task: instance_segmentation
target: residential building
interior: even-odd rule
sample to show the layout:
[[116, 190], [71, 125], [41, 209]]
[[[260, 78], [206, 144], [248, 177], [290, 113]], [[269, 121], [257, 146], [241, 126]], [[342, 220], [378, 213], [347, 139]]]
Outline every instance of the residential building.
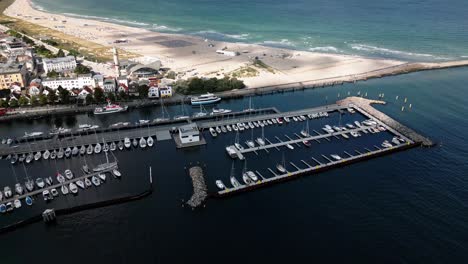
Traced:
[[46, 74], [49, 72], [53, 71], [62, 73], [73, 72], [77, 65], [76, 60], [74, 56], [65, 56], [67, 57], [53, 58], [44, 58], [42, 62], [43, 62], [43, 67]]
[[113, 78], [105, 78], [104, 81], [103, 86], [102, 86], [105, 93], [115, 93], [116, 89], [116, 80]]
[[159, 94], [161, 98], [173, 97], [172, 96], [172, 87], [170, 86], [166, 86], [162, 87], [159, 87]]
[[182, 144], [186, 144], [190, 143], [199, 142], [200, 140], [200, 133], [196, 124], [197, 123], [189, 123], [189, 124], [179, 127], [179, 137]]
[[159, 88], [156, 86], [151, 86], [148, 90], [148, 98], [152, 99], [153, 98], [159, 98]]
[[0, 67], [0, 89], [6, 89], [13, 85], [14, 84], [16, 84], [21, 87], [25, 87], [27, 83], [28, 72], [26, 67], [22, 64], [14, 63], [9, 63], [7, 64], [1, 64]]
[[96, 87], [95, 80], [92, 76], [91, 74], [82, 74], [84, 75], [79, 75], [75, 78], [47, 78], [42, 81], [42, 85], [50, 88], [55, 90], [56, 89], [60, 86], [61, 87], [68, 90], [72, 90], [74, 88], [81, 88], [85, 86], [94, 87], [92, 88]]

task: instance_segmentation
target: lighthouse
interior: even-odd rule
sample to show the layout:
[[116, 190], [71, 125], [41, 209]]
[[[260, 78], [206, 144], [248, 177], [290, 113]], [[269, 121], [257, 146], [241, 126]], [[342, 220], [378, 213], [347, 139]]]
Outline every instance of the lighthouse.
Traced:
[[114, 46], [113, 48], [113, 54], [114, 66], [117, 77], [120, 77], [120, 66], [119, 62], [118, 53], [117, 49]]

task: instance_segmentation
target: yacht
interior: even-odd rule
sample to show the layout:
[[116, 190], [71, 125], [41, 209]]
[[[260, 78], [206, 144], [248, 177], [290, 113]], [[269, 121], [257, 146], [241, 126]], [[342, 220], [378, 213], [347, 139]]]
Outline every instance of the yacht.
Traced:
[[120, 178], [121, 176], [121, 172], [119, 170], [115, 169], [114, 168], [111, 172], [115, 177]]
[[77, 194], [78, 190], [77, 185], [75, 183], [71, 182], [69, 185], [69, 189], [73, 194]]
[[228, 109], [218, 109], [214, 108], [212, 111], [211, 115], [222, 114], [226, 114], [232, 112], [232, 110]]
[[71, 132], [71, 129], [60, 127], [59, 128], [55, 128], [49, 131], [49, 134], [52, 135], [56, 135], [63, 134]]
[[57, 197], [59, 193], [58, 192], [56, 188], [52, 188], [50, 191], [51, 196], [52, 195], [51, 199], [53, 199], [53, 197]]
[[61, 183], [65, 182], [65, 178], [62, 174], [58, 172], [56, 176], [58, 182]]
[[75, 146], [72, 150], [72, 155], [74, 156], [78, 155], [79, 151], [80, 152], [79, 148]]
[[65, 154], [65, 157], [68, 158], [71, 156], [72, 152], [71, 148], [69, 147], [67, 147], [64, 154]]
[[310, 141], [306, 140], [304, 140], [303, 143], [306, 147], [311, 147], [311, 145]]
[[23, 138], [29, 138], [38, 137], [43, 135], [43, 132], [33, 132], [29, 133], [25, 132], [25, 136], [24, 134]]
[[259, 146], [265, 146], [265, 142], [263, 138], [257, 138], [256, 141], [257, 142]]
[[94, 152], [94, 149], [92, 145], [89, 145], [86, 150], [86, 152], [89, 156], [90, 155]]
[[116, 104], [112, 104], [109, 102], [107, 103], [109, 104], [103, 107], [98, 107], [94, 109], [94, 113], [95, 115], [108, 114], [122, 112], [126, 111], [128, 108], [128, 106], [121, 106]]
[[21, 201], [19, 199], [15, 199], [14, 202], [14, 207], [18, 209], [19, 208], [22, 206]]
[[143, 136], [141, 139], [140, 137], [139, 144], [140, 148], [146, 148], [147, 144], [146, 140]]
[[124, 143], [123, 143], [125, 147], [126, 149], [127, 147], [127, 149], [131, 147], [131, 142], [129, 138], [127, 136], [124, 140]]
[[50, 194], [48, 190], [44, 190], [42, 193], [44, 200], [44, 201], [48, 201], [50, 198], [49, 199]]
[[12, 192], [9, 186], [5, 186], [3, 190], [3, 195], [4, 193], [5, 198], [10, 198], [12, 196]]
[[18, 195], [22, 195], [24, 191], [24, 190], [21, 184], [20, 183], [16, 183], [18, 184], [15, 184], [15, 190]]
[[342, 159], [339, 155], [333, 154], [330, 156], [337, 161], [342, 160]]
[[28, 192], [29, 192], [33, 191], [34, 187], [34, 181], [30, 179], [25, 182], [25, 186]]
[[70, 180], [73, 178], [73, 174], [71, 170], [70, 169], [66, 169], [64, 173], [65, 173], [65, 177]]
[[231, 176], [230, 179], [230, 181], [233, 187], [236, 188], [240, 187], [241, 186], [240, 184], [234, 176]]
[[132, 142], [133, 147], [135, 147], [135, 149], [138, 145], [138, 141], [135, 137]]
[[83, 181], [81, 180], [77, 180], [76, 183], [76, 185], [82, 189], [86, 188], [85, 187], [85, 185]]
[[294, 147], [290, 144], [286, 144], [286, 147], [290, 149], [290, 150], [294, 150]]
[[253, 141], [249, 140], [247, 140], [246, 143], [249, 148], [254, 148], [255, 147], [255, 143]]
[[218, 97], [211, 93], [207, 93], [196, 97], [192, 97], [191, 100], [191, 105], [201, 105], [217, 103], [217, 102], [221, 101], [221, 98]]
[[63, 195], [67, 195], [69, 192], [69, 190], [67, 186], [66, 185], [62, 185], [61, 187], [61, 191]]
[[64, 152], [63, 148], [60, 148], [57, 154], [57, 158], [60, 159], [62, 159], [64, 155]]
[[94, 148], [94, 153], [97, 154], [101, 152], [102, 148], [101, 144], [99, 143], [97, 143]]
[[34, 156], [34, 160], [37, 161], [38, 161], [42, 156], [41, 152], [36, 152], [36, 154]]
[[102, 173], [99, 173], [97, 176], [104, 182], [106, 179], [106, 174]]
[[214, 137], [218, 136], [217, 135], [217, 133], [215, 129], [211, 127], [209, 129], [210, 134]]
[[90, 178], [85, 178], [84, 182], [86, 187], [87, 188], [92, 186], [92, 184], [91, 180], [88, 179]]
[[235, 143], [235, 147], [240, 151], [245, 149], [244, 148], [241, 144], [237, 143]]
[[43, 188], [45, 187], [45, 183], [43, 179], [41, 178], [37, 178], [36, 181], [35, 181], [38, 188]]
[[223, 184], [221, 180], [216, 180], [216, 185], [220, 190], [224, 190], [225, 189], [225, 185]]
[[252, 171], [247, 171], [246, 173], [249, 178], [254, 182], [257, 182], [258, 180], [258, 178], [256, 174]]
[[154, 141], [152, 137], [150, 135], [147, 140], [147, 143], [148, 147], [152, 147], [154, 145]]
[[253, 183], [247, 174], [248, 173], [243, 173], [242, 178], [245, 184], [247, 185], [251, 185]]

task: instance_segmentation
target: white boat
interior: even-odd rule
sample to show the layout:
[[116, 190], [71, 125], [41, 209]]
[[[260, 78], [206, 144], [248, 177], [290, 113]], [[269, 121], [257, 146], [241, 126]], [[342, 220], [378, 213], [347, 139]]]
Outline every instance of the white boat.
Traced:
[[247, 171], [246, 173], [247, 175], [252, 181], [257, 182], [258, 180], [258, 178], [256, 174], [252, 171]]
[[222, 131], [220, 127], [218, 125], [215, 129], [218, 134], [222, 133]]
[[26, 155], [25, 154], [21, 154], [23, 155], [19, 156], [18, 161], [20, 162], [24, 162], [25, 158], [26, 160]]
[[149, 120], [140, 120], [135, 124], [140, 125], [147, 124], [151, 121]]
[[62, 185], [61, 187], [61, 191], [63, 195], [65, 195], [69, 193], [69, 190], [67, 186], [66, 185]]
[[128, 108], [128, 106], [121, 106], [116, 104], [112, 104], [111, 105], [110, 100], [107, 105], [103, 107], [98, 107], [94, 109], [94, 113], [95, 115], [108, 114], [122, 112], [126, 111]]
[[43, 179], [41, 178], [37, 178], [35, 182], [38, 188], [43, 188], [45, 187], [45, 183]]
[[284, 122], [285, 120], [288, 124], [290, 122], [290, 118], [288, 117], [284, 117]]
[[47, 185], [51, 186], [53, 184], [53, 180], [52, 177], [49, 177], [45, 178], [45, 181]]
[[10, 198], [12, 196], [12, 192], [10, 187], [9, 186], [5, 186], [3, 190], [3, 191], [5, 198]]
[[53, 199], [53, 197], [57, 197], [59, 193], [58, 192], [56, 188], [52, 188], [50, 191], [51, 196], [52, 195], [51, 199]]
[[56, 128], [52, 129], [49, 133], [50, 135], [54, 135], [63, 134], [71, 132], [71, 129], [60, 127], [58, 128]]
[[272, 121], [270, 120], [266, 120], [266, 121], [268, 124], [269, 125], [273, 125]]
[[231, 132], [232, 131], [232, 127], [228, 124], [227, 126], [226, 124], [226, 128], [228, 132]]
[[115, 169], [110, 172], [116, 177], [119, 178], [121, 177], [121, 172], [119, 170]]
[[77, 194], [78, 190], [77, 185], [75, 183], [71, 182], [69, 185], [69, 189], [73, 194]]
[[30, 179], [26, 181], [25, 184], [26, 190], [29, 192], [33, 191], [34, 187], [34, 181]]
[[294, 150], [294, 147], [290, 144], [286, 144], [286, 147], [291, 150]]
[[103, 143], [103, 145], [102, 149], [104, 152], [108, 152], [110, 148], [108, 144], [107, 143]]
[[356, 127], [354, 125], [350, 124], [346, 124], [346, 127], [349, 129], [355, 129]]
[[83, 181], [81, 180], [77, 180], [76, 183], [76, 185], [82, 189], [86, 188], [85, 187], [85, 185]]
[[29, 133], [25, 132], [25, 136], [24, 134], [23, 138], [27, 138], [38, 137], [43, 135], [43, 132], [33, 132]]
[[64, 173], [65, 173], [65, 177], [70, 180], [73, 178], [73, 174], [71, 170], [70, 169], [66, 169]]
[[281, 164], [277, 164], [276, 168], [277, 168], [278, 171], [284, 174], [285, 172], [286, 174], [286, 170], [285, 167]]
[[357, 127], [362, 127], [361, 123], [358, 121], [354, 121], [354, 123], [356, 126]]
[[123, 150], [124, 148], [124, 143], [121, 141], [119, 141], [117, 145], [119, 150]]
[[117, 146], [115, 142], [111, 142], [110, 147], [109, 145], [109, 149], [112, 151], [115, 151], [117, 148]]
[[256, 141], [257, 142], [259, 146], [265, 146], [265, 142], [263, 138], [257, 138]]
[[50, 154], [51, 154], [49, 150], [46, 150], [43, 154], [43, 158], [44, 160], [48, 160], [50, 156]]
[[255, 147], [255, 143], [253, 141], [249, 140], [248, 141], [247, 139], [246, 144], [249, 148], [254, 148]]
[[352, 131], [350, 132], [351, 136], [355, 138], [359, 136], [359, 133], [355, 132], [356, 131]]
[[92, 145], [89, 145], [86, 150], [86, 152], [89, 156], [90, 155], [94, 152], [94, 149]]
[[140, 148], [146, 148], [147, 144], [146, 140], [143, 136], [141, 139], [140, 137], [139, 144]]
[[337, 161], [342, 160], [342, 158], [340, 156], [336, 154], [332, 154], [331, 157]]
[[227, 128], [226, 130], [225, 126], [221, 126], [220, 128], [223, 133], [227, 133]]
[[18, 195], [22, 195], [24, 191], [24, 190], [21, 184], [20, 183], [16, 183], [15, 186], [15, 190]]
[[385, 148], [389, 148], [392, 147], [392, 144], [390, 143], [386, 140], [380, 145]]
[[237, 125], [235, 124], [233, 124], [232, 127], [232, 129], [236, 132], [239, 130]]
[[90, 179], [89, 181], [89, 178], [85, 178], [84, 182], [86, 187], [89, 188], [87, 187], [91, 187], [92, 183]]
[[216, 182], [215, 182], [217, 187], [221, 190], [224, 190], [225, 189], [225, 185], [223, 184], [221, 180], [216, 180]]
[[240, 184], [234, 176], [231, 176], [230, 179], [230, 181], [233, 187], [236, 188], [240, 187], [241, 186]]
[[65, 182], [65, 178], [62, 174], [58, 172], [56, 176], [58, 182], [61, 183]]
[[129, 138], [127, 136], [124, 140], [124, 145], [126, 149], [127, 147], [127, 149], [131, 147], [131, 142]]
[[106, 175], [103, 173], [99, 173], [98, 176], [102, 181], [105, 181], [106, 179]]
[[36, 152], [36, 154], [34, 156], [34, 160], [37, 161], [38, 161], [42, 156], [41, 152]]
[[28, 163], [28, 164], [34, 159], [34, 155], [31, 153], [29, 153], [26, 157], [26, 163]]
[[232, 146], [228, 146], [225, 148], [227, 153], [231, 158], [235, 158], [237, 157], [237, 153], [236, 152], [233, 148]]
[[15, 199], [14, 202], [14, 207], [18, 209], [19, 208], [22, 206], [21, 203], [22, 202], [18, 199]]
[[349, 139], [349, 137], [346, 133], [342, 133], [344, 134], [341, 134], [343, 138], [348, 139]]
[[69, 158], [71, 156], [72, 152], [71, 148], [70, 147], [66, 147], [68, 148], [66, 149], [64, 155], [65, 153], [65, 157]]
[[48, 190], [44, 190], [42, 193], [44, 201], [48, 201], [50, 198], [49, 199], [50, 193]]
[[10, 160], [11, 165], [12, 164], [15, 164], [18, 160], [19, 158], [17, 154], [16, 154], [12, 156]]
[[215, 129], [211, 127], [210, 126], [209, 131], [212, 136], [212, 137], [216, 137], [217, 135], [217, 133]]
[[226, 114], [232, 112], [232, 110], [228, 109], [215, 109], [215, 107], [212, 111], [211, 115], [224, 114]]
[[79, 151], [80, 151], [78, 147], [76, 145], [74, 148], [73, 146], [72, 153], [73, 157], [74, 156], [78, 155]]
[[203, 94], [197, 97], [192, 97], [191, 100], [191, 105], [200, 105], [211, 104], [219, 102], [222, 99], [218, 97], [211, 93], [206, 93], [208, 94]]
[[60, 159], [62, 159], [64, 155], [64, 152], [63, 148], [60, 148], [57, 154], [57, 158]]
[[3, 200], [3, 194], [0, 190], [0, 201]]
[[240, 151], [245, 149], [244, 148], [241, 144], [237, 143], [235, 143], [235, 147]]
[[307, 131], [303, 130], [299, 133], [304, 137], [310, 137], [310, 135]]
[[252, 122], [248, 122], [248, 126], [252, 129], [255, 128], [255, 127]]
[[251, 185], [253, 183], [247, 174], [248, 173], [243, 173], [242, 178], [245, 184], [247, 185]]
[[94, 153], [97, 154], [101, 152], [102, 148], [101, 144], [99, 143], [97, 143], [94, 148]]
[[150, 137], [152, 136], [148, 137], [147, 142], [148, 147], [152, 147], [154, 145], [154, 141], [152, 137]]
[[138, 145], [138, 141], [135, 137], [132, 142], [133, 147], [135, 147], [135, 149]]
[[297, 122], [298, 120], [299, 119], [295, 116], [292, 117], [293, 121]]
[[8, 138], [6, 143], [7, 145], [11, 145], [13, 142], [14, 141], [10, 138]]

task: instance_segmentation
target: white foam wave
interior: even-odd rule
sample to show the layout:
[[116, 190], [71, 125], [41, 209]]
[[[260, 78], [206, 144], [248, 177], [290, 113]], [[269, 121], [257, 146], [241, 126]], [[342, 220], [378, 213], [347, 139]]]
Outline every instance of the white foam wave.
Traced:
[[150, 24], [142, 22], [137, 21], [125, 20], [113, 18], [103, 17], [96, 16], [90, 15], [84, 15], [72, 13], [64, 13], [64, 15], [72, 17], [88, 19], [101, 20], [99, 21], [113, 22], [122, 24], [126, 24], [130, 25], [139, 26], [143, 27], [150, 26]]
[[434, 57], [436, 56], [431, 54], [417, 53], [409, 52], [397, 50], [394, 50], [386, 48], [379, 47], [363, 44], [351, 44], [350, 47], [355, 50], [364, 51], [373, 53], [377, 53], [384, 54], [409, 56], [418, 57]]
[[324, 46], [320, 47], [321, 46], [317, 47], [309, 48], [309, 51], [313, 51], [326, 52], [341, 52], [336, 47], [330, 46]]
[[205, 30], [203, 31], [199, 31], [193, 34], [196, 34], [194, 35], [209, 36], [223, 39], [230, 38], [228, 39], [246, 40], [249, 36], [249, 34], [229, 34], [223, 33], [213, 30]]
[[294, 43], [287, 39], [281, 39], [280, 41], [276, 41], [270, 40], [263, 41], [263, 44], [268, 45], [274, 46], [278, 46], [285, 47], [283, 46], [292, 47], [296, 47], [296, 45]]
[[166, 31], [177, 32], [182, 30], [182, 28], [173, 28], [163, 25], [153, 24], [151, 28], [152, 29], [158, 31]]

